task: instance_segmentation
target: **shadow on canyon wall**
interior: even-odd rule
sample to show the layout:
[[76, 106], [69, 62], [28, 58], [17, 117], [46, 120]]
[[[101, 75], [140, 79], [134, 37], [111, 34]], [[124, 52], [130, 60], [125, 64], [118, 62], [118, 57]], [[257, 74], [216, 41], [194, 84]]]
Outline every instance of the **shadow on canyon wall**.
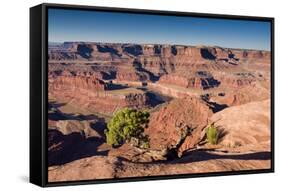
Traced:
[[105, 142], [104, 138], [97, 137], [93, 137], [85, 138], [82, 133], [74, 132], [67, 135], [63, 135], [60, 131], [53, 129], [50, 130], [48, 130], [48, 166], [60, 165], [80, 159], [87, 157], [96, 156], [100, 155], [101, 156], [105, 156], [108, 154], [108, 150], [100, 151], [97, 150], [98, 147]]
[[73, 132], [66, 135], [56, 129], [48, 129], [48, 165], [51, 166], [56, 165], [60, 165], [80, 159], [93, 156], [100, 155], [107, 155], [108, 151], [97, 151], [99, 146], [106, 142], [104, 132], [106, 125], [105, 119], [101, 117], [94, 115], [89, 115], [66, 113], [62, 112], [58, 109], [66, 104], [59, 104], [55, 102], [49, 102], [49, 108], [48, 119], [53, 121], [66, 120], [89, 121], [95, 121], [90, 123], [90, 128], [97, 132], [101, 136], [94, 136], [86, 138], [84, 132]]

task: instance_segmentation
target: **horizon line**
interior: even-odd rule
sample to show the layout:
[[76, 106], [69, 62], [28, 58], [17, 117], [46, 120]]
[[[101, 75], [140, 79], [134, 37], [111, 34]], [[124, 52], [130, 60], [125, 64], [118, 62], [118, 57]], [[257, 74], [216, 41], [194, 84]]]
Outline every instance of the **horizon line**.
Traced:
[[90, 41], [64, 41], [60, 42], [56, 41], [48, 41], [48, 46], [50, 42], [51, 43], [55, 43], [59, 44], [70, 43], [92, 43], [109, 44], [125, 44], [142, 45], [162, 45], [179, 46], [185, 46], [198, 47], [202, 46], [209, 47], [215, 47], [228, 49], [239, 50], [243, 50], [260, 51], [266, 51], [271, 52], [271, 49], [267, 50], [268, 49], [262, 49], [246, 48], [228, 47], [217, 45], [199, 44], [182, 44], [164, 43], [146, 43], [142, 42], [138, 43], [132, 42], [108, 42]]

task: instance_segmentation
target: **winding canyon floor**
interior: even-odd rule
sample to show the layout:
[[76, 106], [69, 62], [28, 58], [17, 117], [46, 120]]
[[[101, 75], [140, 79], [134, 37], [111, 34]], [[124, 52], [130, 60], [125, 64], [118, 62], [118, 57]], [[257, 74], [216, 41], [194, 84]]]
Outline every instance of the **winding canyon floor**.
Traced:
[[[203, 47], [155, 45], [113, 44], [93, 43], [66, 43], [49, 49], [49, 72], [48, 76], [49, 88], [48, 129], [48, 181], [50, 182], [154, 176], [163, 175], [186, 174], [249, 170], [271, 169], [271, 162], [270, 63], [270, 52], [264, 51], [229, 49], [217, 47]], [[107, 144], [104, 132], [106, 125], [117, 110], [127, 107], [148, 111], [150, 115], [150, 121], [145, 132], [150, 138], [150, 150], [140, 150], [127, 143], [117, 148], [113, 148]], [[217, 145], [211, 145], [206, 141], [205, 128], [213, 122], [222, 132]]]

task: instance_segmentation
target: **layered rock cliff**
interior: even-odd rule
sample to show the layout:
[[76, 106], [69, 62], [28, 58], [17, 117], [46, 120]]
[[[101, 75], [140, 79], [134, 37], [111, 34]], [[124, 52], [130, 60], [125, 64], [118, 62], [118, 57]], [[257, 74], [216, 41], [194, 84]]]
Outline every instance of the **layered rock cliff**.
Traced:
[[243, 50], [215, 47], [172, 45], [152, 45], [146, 44], [142, 45], [134, 44], [120, 44], [100, 43], [70, 42], [63, 45], [63, 47], [68, 47], [61, 50], [49, 50], [49, 61], [94, 61], [104, 63], [104, 62], [111, 63], [127, 63], [132, 66], [136, 62], [140, 64], [141, 68], [151, 72], [153, 75], [158, 76], [176, 71], [180, 71], [187, 67], [190, 69], [192, 68], [199, 69], [211, 69], [215, 70], [219, 69], [232, 68], [233, 66], [245, 63], [260, 63], [269, 64], [271, 55], [269, 51]]
[[[48, 121], [48, 181], [62, 181], [125, 177], [213, 172], [270, 168], [270, 117], [271, 75], [270, 71], [271, 55], [270, 51], [232, 49], [219, 47], [149, 44], [132, 44], [77, 42], [67, 42], [62, 45], [49, 49], [48, 71], [48, 95], [49, 100]], [[107, 145], [104, 132], [107, 122], [115, 111], [125, 107], [147, 109], [150, 113], [148, 127], [143, 131], [148, 136], [149, 148], [136, 148], [128, 141], [118, 148]], [[218, 145], [210, 145], [206, 139], [205, 128], [213, 122], [222, 133], [219, 137]]]
[[148, 103], [148, 99], [147, 95], [143, 91], [131, 88], [127, 88], [116, 90], [108, 90], [110, 85], [106, 83], [102, 80], [96, 78], [92, 76], [79, 76], [69, 73], [58, 76], [49, 76], [49, 85], [48, 90], [49, 96], [65, 102], [70, 102], [81, 107], [86, 108], [92, 111], [104, 113], [112, 113], [117, 110], [124, 107], [138, 108], [142, 108], [147, 107]]
[[220, 85], [220, 81], [216, 80], [210, 73], [203, 71], [193, 72], [195, 73], [190, 72], [186, 73], [180, 72], [164, 75], [160, 78], [159, 83], [176, 85], [187, 88], [192, 88], [205, 89], [212, 88], [216, 87]]

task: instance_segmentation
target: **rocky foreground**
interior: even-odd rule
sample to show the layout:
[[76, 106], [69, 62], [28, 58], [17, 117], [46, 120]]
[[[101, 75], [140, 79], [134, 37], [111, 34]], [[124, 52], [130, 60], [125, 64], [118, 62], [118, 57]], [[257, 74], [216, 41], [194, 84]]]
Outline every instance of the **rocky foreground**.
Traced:
[[[259, 102], [255, 102], [223, 110], [213, 115], [212, 120], [220, 120], [219, 125], [225, 129], [226, 133], [219, 145], [215, 146], [207, 145], [198, 145], [191, 150], [185, 153], [182, 157], [167, 161], [162, 161], [154, 162], [151, 158], [148, 160], [145, 154], [141, 156], [137, 153], [130, 150], [129, 146], [124, 146], [118, 149], [109, 151], [105, 156], [102, 151], [96, 152], [93, 156], [80, 159], [61, 165], [57, 165], [49, 167], [49, 181], [81, 180], [90, 179], [117, 178], [122, 177], [144, 176], [163, 175], [178, 174], [231, 171], [242, 170], [265, 169], [270, 168], [270, 119], [269, 100]], [[71, 153], [76, 148], [82, 148], [80, 143], [73, 143]], [[233, 118], [238, 119], [234, 125]], [[159, 142], [162, 138], [156, 138]], [[78, 147], [74, 146], [76, 144], [80, 145]], [[134, 158], [135, 162], [130, 161]], [[76, 142], [78, 140], [71, 140]]]
[[[271, 164], [270, 122], [270, 52], [266, 51], [230, 49], [218, 47], [167, 45], [109, 44], [101, 43], [87, 43], [72, 42], [49, 48], [49, 110], [48, 149], [49, 181], [62, 181], [96, 179], [128, 177], [215, 172], [257, 169], [269, 169]], [[106, 144], [104, 132], [107, 123], [115, 112], [124, 107], [150, 111], [150, 120], [144, 134], [149, 136], [150, 149], [138, 149], [127, 143], [115, 149]], [[222, 131], [218, 145], [211, 145], [206, 141], [205, 130], [212, 122]]]

